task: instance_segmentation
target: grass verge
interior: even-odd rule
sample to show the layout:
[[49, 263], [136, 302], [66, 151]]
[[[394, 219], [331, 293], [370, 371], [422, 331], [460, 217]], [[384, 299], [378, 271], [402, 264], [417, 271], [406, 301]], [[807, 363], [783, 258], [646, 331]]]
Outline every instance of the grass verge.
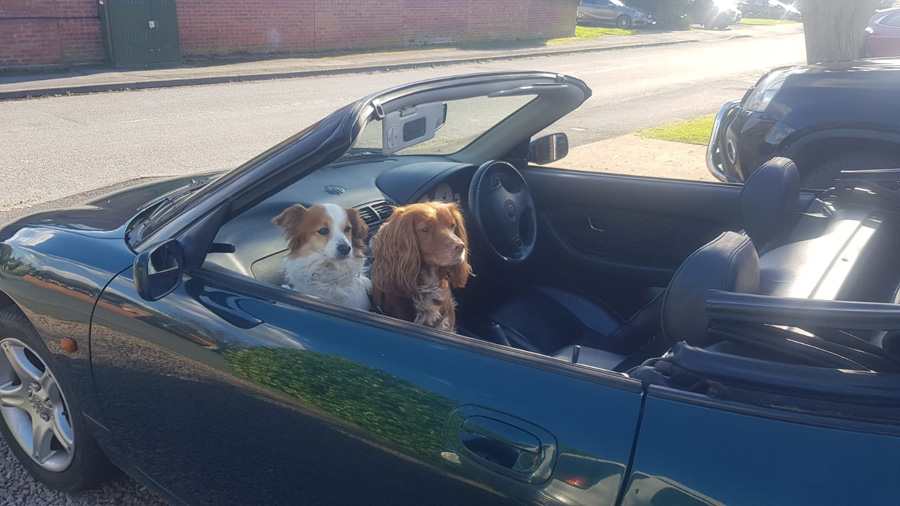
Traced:
[[693, 144], [704, 145], [708, 143], [714, 121], [715, 115], [712, 114], [692, 120], [675, 123], [652, 128], [640, 131], [635, 134], [641, 137]]
[[797, 21], [780, 19], [753, 18], [743, 18], [740, 22], [740, 24], [749, 25], [759, 25], [768, 26], [786, 24], [790, 24], [797, 23]]
[[546, 45], [566, 44], [564, 43], [578, 42], [584, 40], [588, 40], [606, 36], [617, 36], [632, 35], [638, 32], [636, 30], [602, 27], [575, 25], [575, 37], [565, 37], [546, 40]]

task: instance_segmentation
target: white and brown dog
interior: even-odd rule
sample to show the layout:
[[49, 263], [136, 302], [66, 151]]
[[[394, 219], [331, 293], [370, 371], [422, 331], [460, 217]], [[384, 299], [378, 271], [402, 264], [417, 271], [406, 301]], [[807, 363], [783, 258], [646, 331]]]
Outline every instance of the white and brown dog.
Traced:
[[356, 209], [347, 209], [335, 204], [327, 203], [312, 206], [308, 209], [300, 204], [292, 205], [271, 221], [282, 229], [289, 244], [289, 251], [282, 264], [285, 281], [288, 287], [301, 293], [353, 308], [369, 310], [371, 305], [368, 293], [372, 284], [364, 272], [367, 226]]

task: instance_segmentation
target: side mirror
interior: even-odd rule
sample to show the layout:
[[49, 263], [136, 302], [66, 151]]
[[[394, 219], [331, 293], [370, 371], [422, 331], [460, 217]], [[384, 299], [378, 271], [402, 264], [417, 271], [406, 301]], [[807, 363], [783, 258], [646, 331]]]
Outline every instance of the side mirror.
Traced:
[[133, 276], [136, 291], [143, 300], [155, 301], [164, 297], [176, 289], [182, 281], [184, 262], [184, 251], [178, 240], [172, 239], [152, 246], [137, 256], [133, 266]]
[[529, 150], [528, 161], [542, 165], [562, 159], [568, 154], [568, 141], [565, 133], [555, 133], [535, 139], [529, 144]]

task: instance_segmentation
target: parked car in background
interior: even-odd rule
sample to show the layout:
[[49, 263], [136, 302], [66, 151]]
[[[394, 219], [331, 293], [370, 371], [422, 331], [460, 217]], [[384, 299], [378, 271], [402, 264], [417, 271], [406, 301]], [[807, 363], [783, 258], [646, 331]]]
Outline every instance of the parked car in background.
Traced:
[[785, 3], [778, 0], [747, 0], [739, 3], [739, 7], [743, 13], [744, 17], [749, 18], [780, 19], [797, 21], [801, 21], [801, 12], [791, 3]]
[[895, 8], [876, 12], [870, 20], [866, 30], [865, 41], [863, 45], [863, 57], [900, 56], [900, 8]]
[[694, 24], [699, 24], [708, 29], [717, 29], [722, 30], [733, 24], [740, 23], [743, 16], [742, 12], [738, 7], [737, 2], [732, 0], [699, 0], [694, 2], [688, 7], [687, 12]]
[[657, 23], [650, 14], [640, 9], [627, 6], [619, 0], [582, 0], [577, 10], [577, 19], [579, 23], [596, 23], [613, 24], [620, 28], [625, 29], [635, 26], [651, 26]]
[[744, 182], [761, 164], [776, 156], [788, 157], [796, 162], [806, 187], [824, 188], [830, 185], [842, 170], [900, 168], [900, 59], [870, 59], [834, 63], [777, 68], [764, 75], [741, 99], [728, 102], [722, 106], [716, 118], [707, 151], [707, 165], [712, 174], [723, 181]]

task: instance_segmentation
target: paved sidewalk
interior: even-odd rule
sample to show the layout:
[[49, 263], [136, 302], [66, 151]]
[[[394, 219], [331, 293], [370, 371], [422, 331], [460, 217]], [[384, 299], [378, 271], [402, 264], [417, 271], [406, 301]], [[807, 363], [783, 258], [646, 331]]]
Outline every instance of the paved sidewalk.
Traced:
[[570, 148], [569, 155], [560, 162], [560, 166], [571, 169], [595, 172], [606, 172], [614, 174], [714, 182], [718, 181], [710, 173], [705, 164], [706, 146], [646, 138], [635, 135], [625, 135]]
[[192, 85], [366, 72], [385, 71], [428, 66], [449, 65], [482, 61], [518, 59], [562, 54], [713, 41], [739, 37], [769, 36], [802, 32], [802, 24], [770, 26], [737, 25], [721, 31], [696, 29], [691, 31], [675, 32], [648, 31], [629, 36], [607, 36], [588, 40], [548, 45], [524, 42], [519, 46], [489, 49], [441, 47], [349, 54], [329, 54], [247, 61], [224, 59], [182, 64], [168, 68], [129, 70], [100, 67], [77, 67], [65, 73], [0, 76], [0, 100], [67, 94]]

